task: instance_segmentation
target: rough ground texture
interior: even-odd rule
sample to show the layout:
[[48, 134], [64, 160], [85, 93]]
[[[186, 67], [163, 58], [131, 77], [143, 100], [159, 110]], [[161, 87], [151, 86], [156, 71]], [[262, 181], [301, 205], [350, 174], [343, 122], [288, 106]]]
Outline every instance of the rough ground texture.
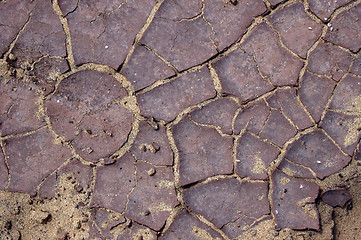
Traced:
[[2, 0], [0, 7], [0, 239], [117, 239], [131, 240], [312, 239], [361, 239], [361, 52], [361, 0], [114, 0], [87, 1], [83, 0]]

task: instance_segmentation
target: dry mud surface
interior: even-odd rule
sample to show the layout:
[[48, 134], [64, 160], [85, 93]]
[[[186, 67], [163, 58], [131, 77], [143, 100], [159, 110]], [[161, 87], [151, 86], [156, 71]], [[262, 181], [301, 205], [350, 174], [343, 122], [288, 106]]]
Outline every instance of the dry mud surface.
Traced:
[[52, 0], [2, 0], [0, 7], [0, 239], [92, 239], [161, 240], [279, 239], [361, 239], [361, 145], [361, 0], [294, 0], [290, 1], [268, 0]]

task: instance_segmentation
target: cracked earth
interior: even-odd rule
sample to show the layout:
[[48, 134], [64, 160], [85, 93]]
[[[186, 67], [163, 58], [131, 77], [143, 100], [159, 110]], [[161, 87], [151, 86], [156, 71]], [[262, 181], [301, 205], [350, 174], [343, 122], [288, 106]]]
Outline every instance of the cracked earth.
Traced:
[[361, 224], [361, 0], [291, 0], [287, 1], [273, 0], [102, 0], [98, 1], [68, 0], [7, 0], [0, 3], [0, 239], [103, 239], [163, 240], [280, 239], [361, 239]]

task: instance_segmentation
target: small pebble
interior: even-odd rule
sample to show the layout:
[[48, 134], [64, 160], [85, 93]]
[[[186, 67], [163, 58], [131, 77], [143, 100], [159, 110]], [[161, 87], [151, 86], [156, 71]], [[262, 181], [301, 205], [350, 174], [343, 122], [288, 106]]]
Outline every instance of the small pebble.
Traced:
[[148, 170], [148, 175], [151, 176], [155, 175], [156, 171], [154, 168], [152, 168]]
[[309, 30], [312, 30], [312, 27], [308, 27]]

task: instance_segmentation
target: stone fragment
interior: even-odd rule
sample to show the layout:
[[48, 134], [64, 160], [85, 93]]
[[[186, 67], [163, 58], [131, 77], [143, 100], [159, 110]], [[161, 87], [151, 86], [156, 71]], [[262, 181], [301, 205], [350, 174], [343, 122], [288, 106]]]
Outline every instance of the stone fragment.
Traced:
[[354, 61], [350, 70], [351, 73], [361, 76], [361, 57], [357, 57], [359, 58], [355, 58], [357, 59]]
[[127, 201], [127, 196], [136, 185], [135, 176], [135, 160], [130, 154], [126, 154], [111, 165], [107, 165], [100, 167], [97, 171], [97, 175], [95, 182], [95, 188], [93, 196], [91, 203], [91, 207], [102, 207], [110, 209], [122, 213], [126, 207]]
[[214, 40], [215, 44], [220, 51], [234, 43], [244, 34], [253, 21], [255, 17], [259, 16], [266, 12], [266, 7], [262, 0], [252, 0], [238, 1], [236, 5], [232, 4], [231, 1], [226, 1], [208, 0], [205, 1], [204, 16], [212, 27], [214, 34], [212, 34], [212, 39]]
[[361, 129], [361, 119], [358, 117], [330, 111], [328, 111], [325, 116], [320, 126], [327, 132], [330, 136], [340, 147], [346, 154], [352, 155], [361, 136], [360, 127]]
[[67, 16], [71, 37], [72, 35], [72, 44], [74, 57], [76, 64], [81, 64], [89, 62], [93, 62], [105, 64], [117, 69], [125, 59], [133, 43], [136, 36], [146, 22], [146, 20], [155, 4], [155, 0], [147, 1], [136, 0], [128, 1], [121, 0], [113, 1], [102, 0], [89, 3], [88, 1], [80, 1], [76, 10]]
[[301, 81], [299, 92], [300, 99], [312, 116], [316, 122], [320, 121], [322, 114], [333, 92], [336, 83], [324, 77], [319, 77], [310, 73], [306, 72], [305, 73]]
[[192, 120], [198, 123], [211, 125], [219, 127], [223, 133], [230, 134], [233, 132], [232, 127], [232, 120], [234, 116], [235, 112], [239, 105], [233, 100], [229, 98], [221, 98], [217, 100], [208, 104], [200, 109], [197, 109], [190, 113], [190, 116]]
[[226, 224], [244, 217], [243, 215], [253, 218], [258, 218], [270, 212], [267, 196], [268, 192], [267, 187], [267, 183], [263, 182], [245, 182], [241, 183], [237, 180], [233, 178], [227, 178], [225, 179], [221, 179], [213, 180], [207, 183], [195, 186], [188, 189], [184, 190], [184, 199], [187, 206], [194, 212], [200, 214], [213, 223], [216, 227], [220, 228]]
[[0, 80], [0, 128], [2, 136], [10, 135], [14, 134], [18, 134], [30, 131], [35, 130], [45, 125], [42, 118], [38, 115], [39, 107], [37, 103], [39, 97], [31, 86], [25, 85], [24, 83], [15, 81], [11, 79], [8, 83]]
[[298, 164], [296, 164], [292, 162], [287, 159], [283, 159], [277, 168], [279, 169], [288, 175], [292, 177], [305, 178], [315, 178], [316, 176], [310, 170], [310, 169]]
[[43, 179], [56, 169], [67, 159], [71, 157], [71, 150], [62, 145], [54, 143], [54, 137], [47, 128], [38, 131], [30, 135], [6, 140], [6, 144], [4, 148], [9, 166], [11, 178], [10, 179], [10, 184], [8, 190], [27, 193], [34, 195], [35, 193], [36, 186], [40, 184]]
[[139, 131], [135, 140], [130, 150], [136, 157], [138, 159], [146, 161], [156, 165], [172, 165], [173, 161], [173, 154], [171, 149], [169, 143], [165, 127], [160, 126], [158, 130], [153, 129], [147, 122], [142, 121], [139, 125]]
[[322, 21], [328, 21], [332, 13], [338, 8], [342, 6], [344, 6], [348, 3], [353, 1], [349, 0], [337, 0], [332, 1], [326, 0], [309, 0], [308, 3], [309, 3], [309, 7], [313, 13], [319, 17]]
[[301, 130], [312, 126], [313, 122], [307, 114], [300, 102], [298, 101], [297, 96], [296, 89], [283, 89], [278, 91], [273, 95], [266, 100], [269, 102], [270, 107], [275, 108], [283, 112], [284, 115], [288, 117], [299, 130]]
[[282, 47], [278, 39], [277, 33], [272, 30], [266, 23], [260, 23], [254, 30], [241, 46], [249, 54], [254, 56], [258, 64], [261, 73], [271, 81], [273, 85], [279, 86], [288, 85], [294, 85], [297, 83], [298, 75], [303, 65], [302, 61], [290, 53]]
[[231, 174], [233, 169], [232, 149], [233, 143], [233, 139], [230, 137], [222, 137], [216, 130], [211, 128], [198, 126], [193, 123], [186, 117], [173, 127], [174, 140], [179, 152], [179, 163], [180, 185], [186, 185], [192, 183], [220, 174]]
[[186, 108], [211, 98], [215, 96], [216, 94], [211, 76], [209, 70], [204, 67], [201, 70], [187, 74], [169, 83], [160, 86], [139, 96], [138, 103], [142, 114], [146, 116], [151, 116], [159, 120], [164, 120], [168, 122], [174, 119], [180, 112]]
[[136, 91], [148, 86], [158, 80], [164, 79], [171, 76], [175, 74], [175, 73], [169, 66], [153, 53], [149, 50], [142, 46], [137, 46], [134, 51], [129, 61], [122, 70], [121, 73], [131, 82], [134, 87]]
[[8, 182], [8, 170], [5, 161], [4, 156], [2, 150], [0, 152], [0, 190], [4, 190]]
[[351, 75], [347, 75], [341, 82], [337, 87], [332, 100], [330, 104], [329, 108], [352, 112], [356, 112], [361, 113], [361, 76], [359, 77], [353, 76]]
[[243, 102], [251, 100], [273, 89], [273, 86], [265, 79], [263, 79], [258, 71], [257, 66], [253, 58], [243, 51], [239, 49], [237, 49], [226, 56], [222, 58], [213, 65], [216, 70], [222, 85], [222, 91], [226, 94], [230, 94], [239, 98]]
[[46, 198], [53, 198], [57, 192], [57, 182], [63, 175], [67, 175], [71, 179], [72, 183], [74, 181], [76, 185], [75, 186], [77, 190], [81, 192], [81, 191], [89, 189], [90, 185], [91, 185], [92, 171], [91, 167], [83, 164], [78, 160], [75, 159], [60, 169], [54, 174], [48, 177], [41, 185], [39, 191], [39, 196]]
[[312, 182], [292, 178], [278, 170], [275, 170], [272, 175], [272, 202], [273, 206], [272, 208], [276, 223], [276, 229], [290, 228], [297, 230], [310, 229], [319, 230], [319, 214], [315, 205], [315, 199], [317, 198], [319, 191], [318, 185]]
[[172, 167], [156, 167], [156, 175], [149, 176], [147, 172], [152, 168], [152, 165], [142, 162], [137, 162], [137, 184], [134, 190], [129, 196], [129, 200], [125, 214], [125, 216], [154, 230], [159, 231], [163, 226], [174, 207], [180, 203], [178, 202], [174, 185], [174, 179]]
[[280, 152], [277, 148], [262, 141], [247, 132], [238, 140], [236, 159], [237, 164], [236, 169], [236, 173], [242, 178], [249, 177], [252, 179], [257, 179], [261, 180], [268, 178], [266, 169], [268, 168], [270, 163], [275, 160]]
[[[180, 71], [202, 63], [210, 58], [217, 53], [217, 51], [210, 38], [212, 31], [211, 26], [201, 17], [190, 20], [185, 20], [181, 21], [181, 19], [188, 19], [194, 17], [199, 11], [202, 5], [201, 1], [182, 1], [178, 2], [170, 1], [166, 1], [166, 3], [160, 7], [153, 20], [152, 23], [144, 34], [141, 43], [144, 44], [154, 50], [168, 61]], [[188, 7], [194, 7], [194, 10], [185, 10], [190, 8]]]
[[270, 110], [268, 106], [266, 104], [264, 100], [260, 100], [247, 106], [241, 111], [239, 113], [235, 121], [235, 134], [239, 134], [241, 130], [245, 128], [247, 125], [247, 130], [255, 134], [258, 134], [261, 130], [270, 114]]
[[346, 203], [352, 199], [351, 195], [350, 194], [346, 189], [342, 188], [337, 188], [335, 189], [331, 189], [327, 190], [321, 194], [321, 198], [323, 202], [333, 207], [338, 207], [336, 206], [343, 207], [344, 207]]
[[361, 13], [361, 5], [357, 3], [357, 5], [353, 7], [348, 10], [341, 13], [331, 22], [333, 31], [328, 31], [325, 37], [325, 40], [349, 49], [354, 52], [360, 51], [361, 45], [361, 32], [357, 30], [361, 28], [361, 23], [360, 19]]
[[31, 12], [36, 5], [37, 1], [30, 1], [15, 0], [11, 1], [0, 1], [0, 33], [1, 31], [0, 38], [0, 57], [9, 49], [11, 43], [16, 37], [18, 33], [25, 24], [29, 20], [29, 16]]
[[171, 225], [165, 233], [159, 238], [160, 240], [181, 239], [195, 240], [198, 239], [206, 239], [219, 240], [223, 239], [221, 235], [205, 224], [200, 221], [195, 217], [191, 215], [184, 210], [177, 214], [177, 215], [174, 219]]
[[[33, 10], [28, 24], [24, 30], [20, 33], [19, 37], [14, 46], [14, 50], [19, 49], [27, 50], [31, 50], [28, 54], [32, 54], [32, 51], [37, 51], [43, 55], [48, 54], [54, 56], [58, 56], [65, 57], [66, 55], [65, 41], [66, 37], [62, 26], [58, 16], [53, 9], [51, 1], [46, 1], [41, 3], [38, 3]], [[16, 15], [20, 15], [17, 12]]]
[[281, 37], [282, 41], [289, 49], [303, 58], [306, 58], [306, 54], [309, 49], [314, 44], [321, 34], [322, 29], [322, 25], [311, 19], [306, 13], [304, 7], [303, 3], [294, 3], [296, 4], [289, 5], [275, 12], [269, 19], [271, 23], [279, 33]]
[[260, 132], [259, 136], [268, 140], [281, 147], [284, 144], [292, 137], [296, 135], [297, 131], [291, 124], [284, 116], [280, 111], [276, 110], [272, 110], [270, 116], [261, 132]]
[[351, 160], [349, 156], [343, 154], [331, 140], [320, 130], [315, 131], [304, 135], [299, 139], [294, 142], [287, 151], [285, 157], [291, 161], [298, 164], [311, 168], [317, 175], [317, 177], [322, 179], [327, 176], [331, 174], [335, 173], [347, 165], [350, 160]]
[[339, 81], [344, 74], [347, 73], [349, 67], [352, 61], [352, 56], [347, 52], [335, 46], [329, 44], [321, 43], [310, 54], [307, 69], [312, 72], [329, 77], [337, 81]]
[[[45, 103], [52, 127], [56, 133], [63, 137], [73, 145], [78, 154], [86, 160], [94, 162], [98, 161], [102, 158], [108, 157], [121, 147], [127, 139], [134, 117], [131, 111], [116, 102], [127, 96], [127, 94], [125, 90], [116, 79], [106, 74], [90, 70], [85, 70], [74, 74], [63, 80], [53, 95], [48, 98]], [[105, 149], [103, 145], [107, 146]]]

